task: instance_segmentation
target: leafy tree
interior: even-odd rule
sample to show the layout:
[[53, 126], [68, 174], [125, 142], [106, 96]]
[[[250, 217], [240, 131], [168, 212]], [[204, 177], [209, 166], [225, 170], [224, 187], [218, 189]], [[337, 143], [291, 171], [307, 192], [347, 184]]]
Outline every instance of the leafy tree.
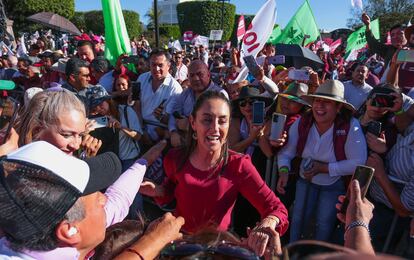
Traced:
[[[380, 26], [380, 33], [382, 38], [385, 39], [387, 33], [392, 26], [396, 24], [407, 24], [411, 18], [414, 12], [414, 0], [363, 0], [364, 11], [370, 16], [372, 20], [379, 18]], [[361, 18], [362, 12], [361, 10], [352, 7], [351, 12], [351, 17], [348, 21], [348, 26], [355, 29], [356, 28], [362, 26]]]
[[87, 27], [85, 19], [85, 13], [83, 12], [75, 12], [75, 14], [72, 18], [71, 21], [77, 28], [81, 30], [81, 29], [85, 30]]
[[[149, 9], [145, 15], [145, 17], [149, 19], [149, 22], [147, 26], [150, 29], [154, 29], [155, 27], [155, 14], [154, 9], [153, 7]], [[158, 9], [157, 12], [157, 16], [159, 22], [160, 18], [160, 17], [162, 13], [161, 10]]]
[[160, 25], [159, 30], [160, 36], [164, 36], [168, 38], [172, 37], [175, 39], [177, 39], [181, 37], [180, 29], [178, 25]]
[[222, 3], [214, 1], [195, 1], [193, 2], [184, 2], [177, 5], [177, 16], [179, 21], [179, 25], [182, 33], [186, 31], [192, 31], [195, 33], [200, 35], [209, 36], [211, 30], [221, 29], [222, 17], [223, 15], [223, 34], [222, 41], [227, 41], [230, 37], [232, 33], [235, 19], [235, 5], [228, 3], [224, 3], [224, 16], [222, 12]]
[[52, 12], [60, 15], [64, 17], [69, 19], [73, 17], [75, 13], [75, 5], [74, 0], [23, 0], [6, 0], [4, 2], [6, 9], [6, 14], [8, 18], [14, 21], [14, 27], [13, 25], [15, 31], [26, 30], [30, 30], [33, 26], [33, 22], [28, 21], [26, 17], [39, 12]]
[[[77, 18], [71, 20], [81, 28], [84, 28], [86, 32], [91, 31], [96, 34], [104, 34], [105, 29], [104, 26], [104, 22], [103, 15], [102, 11], [94, 10], [95, 11], [90, 11], [83, 13], [77, 13]], [[139, 20], [139, 14], [134, 11], [126, 10], [122, 10], [129, 38], [133, 38], [141, 34], [142, 28], [141, 24]], [[83, 23], [84, 27], [82, 25]]]

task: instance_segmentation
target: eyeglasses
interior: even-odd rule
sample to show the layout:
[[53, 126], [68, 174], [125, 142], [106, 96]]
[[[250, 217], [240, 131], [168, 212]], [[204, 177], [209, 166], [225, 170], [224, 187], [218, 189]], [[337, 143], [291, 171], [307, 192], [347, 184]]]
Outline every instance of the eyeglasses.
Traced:
[[254, 99], [244, 99], [246, 100], [241, 100], [239, 103], [240, 107], [245, 107], [248, 103], [250, 106], [254, 105], [252, 104], [258, 100]]
[[233, 257], [238, 259], [255, 260], [260, 259], [255, 253], [245, 248], [235, 244], [223, 241], [216, 245], [212, 246], [204, 245], [196, 243], [192, 243], [187, 241], [181, 240], [183, 241], [175, 241], [162, 250], [160, 255], [162, 260], [162, 257], [181, 256], [187, 256], [195, 254], [201, 252], [212, 254], [228, 256]]

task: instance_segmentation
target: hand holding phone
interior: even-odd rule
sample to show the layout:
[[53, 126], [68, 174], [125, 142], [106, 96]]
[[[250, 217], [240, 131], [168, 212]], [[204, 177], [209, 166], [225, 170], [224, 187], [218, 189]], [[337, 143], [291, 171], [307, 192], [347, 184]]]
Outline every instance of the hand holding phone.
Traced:
[[[357, 166], [353, 176], [351, 182], [354, 180], [358, 180], [360, 186], [361, 192], [361, 199], [365, 198], [367, 192], [373, 177], [375, 169], [374, 168], [362, 165], [358, 165], [360, 166]], [[346, 196], [342, 204], [340, 211], [340, 213], [346, 214], [346, 211], [348, 207], [349, 203], [350, 194], [350, 190], [351, 184], [348, 188]]]

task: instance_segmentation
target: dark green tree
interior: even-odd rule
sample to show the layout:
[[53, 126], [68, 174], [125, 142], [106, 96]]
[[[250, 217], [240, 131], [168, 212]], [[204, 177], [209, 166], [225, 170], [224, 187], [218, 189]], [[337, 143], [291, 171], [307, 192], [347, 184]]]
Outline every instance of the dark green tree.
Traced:
[[[370, 16], [372, 21], [373, 20], [379, 17], [381, 39], [385, 39], [387, 33], [392, 26], [396, 24], [407, 24], [411, 18], [414, 13], [414, 0], [363, 0], [364, 11]], [[351, 17], [348, 21], [347, 26], [354, 29], [363, 25], [361, 19], [362, 11], [353, 7], [351, 10]]]
[[[95, 11], [90, 11], [83, 13], [76, 14], [80, 16], [79, 17], [83, 16], [83, 18], [78, 19], [72, 21], [76, 23], [76, 20], [78, 20], [86, 26], [84, 28], [86, 32], [91, 31], [96, 34], [104, 34], [104, 29], [105, 31], [104, 24], [103, 15], [102, 11], [94, 10]], [[132, 38], [141, 34], [142, 28], [141, 24], [139, 20], [139, 14], [134, 11], [127, 10], [123, 10], [123, 14], [125, 22], [129, 37]]]
[[166, 36], [164, 37], [169, 38], [173, 37], [175, 39], [179, 39], [181, 36], [180, 29], [178, 25], [170, 25], [164, 24], [159, 26], [159, 32], [161, 36]]
[[[199, 35], [209, 36], [211, 30], [216, 30], [221, 29], [222, 17], [222, 3], [214, 1], [195, 1], [193, 2], [184, 2], [177, 5], [177, 15], [181, 32], [190, 31], [190, 30]], [[224, 3], [223, 34], [222, 41], [226, 41], [229, 40], [232, 33], [235, 20], [235, 8], [234, 4]]]
[[28, 21], [26, 17], [39, 12], [52, 12], [60, 15], [66, 18], [70, 19], [74, 16], [75, 12], [75, 7], [74, 0], [13, 0], [4, 1], [6, 8], [6, 14], [8, 18], [14, 21], [14, 30], [17, 32], [21, 30], [30, 30], [33, 26], [33, 22]]

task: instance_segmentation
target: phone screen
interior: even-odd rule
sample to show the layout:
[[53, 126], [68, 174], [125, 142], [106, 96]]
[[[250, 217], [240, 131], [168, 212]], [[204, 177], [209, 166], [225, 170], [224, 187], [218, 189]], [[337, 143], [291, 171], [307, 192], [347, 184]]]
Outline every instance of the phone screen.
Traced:
[[139, 82], [132, 82], [131, 85], [132, 90], [132, 94], [131, 99], [134, 100], [140, 100], [141, 83]]
[[[365, 198], [367, 192], [371, 182], [375, 169], [367, 166], [359, 165], [356, 169], [352, 178], [352, 180], [356, 179], [359, 183], [361, 191], [361, 195], [362, 199]], [[348, 190], [344, 201], [341, 208], [340, 212], [345, 214], [349, 203], [350, 191], [350, 187], [348, 187]]]
[[414, 50], [400, 50], [398, 53], [397, 60], [400, 62], [414, 62]]
[[93, 128], [97, 129], [100, 128], [107, 127], [109, 122], [108, 117], [104, 116], [100, 117], [90, 118], [90, 119], [95, 121], [94, 126], [93, 124]]
[[20, 105], [17, 101], [10, 97], [9, 97], [5, 99], [0, 99], [0, 107], [1, 111], [0, 122], [0, 131], [4, 137], [2, 140], [1, 144], [3, 144], [7, 141], [8, 137], [10, 134], [11, 128], [13, 127], [18, 115], [18, 110]]
[[395, 98], [395, 96], [393, 96], [386, 94], [376, 93], [373, 98], [372, 105], [378, 107], [393, 107]]
[[252, 123], [255, 125], [263, 125], [264, 121], [264, 116], [265, 110], [264, 112], [265, 107], [265, 103], [262, 101], [257, 101], [253, 103], [253, 118]]
[[250, 72], [254, 75], [258, 74], [258, 73], [260, 69], [259, 65], [257, 63], [256, 59], [251, 55], [243, 57], [243, 61], [244, 60], [249, 71]]
[[381, 129], [382, 125], [381, 122], [375, 121], [370, 121], [367, 126], [367, 132], [371, 133], [378, 137], [379, 137], [381, 133]]

